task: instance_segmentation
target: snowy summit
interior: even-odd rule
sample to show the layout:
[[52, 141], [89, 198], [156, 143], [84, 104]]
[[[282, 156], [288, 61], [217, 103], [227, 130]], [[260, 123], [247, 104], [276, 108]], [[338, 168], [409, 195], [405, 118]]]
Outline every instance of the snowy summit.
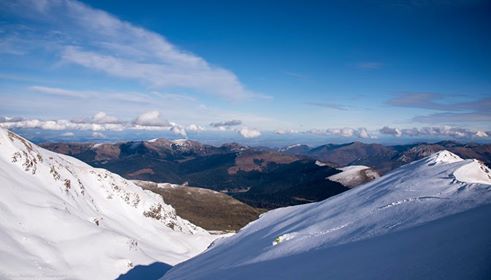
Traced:
[[491, 213], [491, 171], [476, 160], [464, 160], [447, 151], [441, 151], [428, 157], [404, 166], [376, 180], [321, 202], [273, 210], [265, 214], [258, 220], [248, 225], [233, 237], [219, 241], [210, 249], [195, 258], [178, 265], [166, 274], [163, 279], [326, 279], [484, 279], [490, 274], [491, 243], [489, 217]]

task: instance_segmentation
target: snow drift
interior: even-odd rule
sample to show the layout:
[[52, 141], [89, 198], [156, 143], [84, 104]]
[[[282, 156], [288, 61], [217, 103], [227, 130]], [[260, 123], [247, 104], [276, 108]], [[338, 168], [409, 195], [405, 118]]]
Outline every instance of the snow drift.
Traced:
[[491, 242], [489, 218], [491, 214], [491, 173], [487, 167], [475, 160], [464, 160], [447, 151], [442, 151], [428, 157], [404, 166], [381, 178], [321, 202], [279, 209], [268, 212], [256, 221], [249, 224], [233, 237], [216, 241], [213, 247], [202, 254], [175, 267], [165, 275], [163, 279], [343, 279], [489, 279], [491, 275]]
[[132, 183], [103, 169], [96, 169], [76, 159], [45, 150], [9, 131], [0, 128], [0, 278], [10, 279], [14, 278], [99, 279], [114, 279], [137, 265], [158, 262], [174, 265], [197, 254], [206, 248], [214, 238], [204, 230], [177, 216], [174, 209], [165, 203], [159, 195], [143, 190]]

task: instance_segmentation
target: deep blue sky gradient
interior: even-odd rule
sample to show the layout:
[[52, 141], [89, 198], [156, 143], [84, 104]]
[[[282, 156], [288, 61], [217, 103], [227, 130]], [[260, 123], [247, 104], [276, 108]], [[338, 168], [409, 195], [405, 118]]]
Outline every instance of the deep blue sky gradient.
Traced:
[[[244, 125], [262, 130], [290, 129], [299, 130], [351, 127], [355, 128], [364, 127], [374, 131], [384, 126], [407, 128], [431, 126], [448, 126], [487, 131], [491, 130], [491, 115], [486, 111], [491, 95], [491, 1], [423, 1], [148, 1], [104, 1], [82, 1], [94, 9], [101, 10], [128, 23], [159, 34], [179, 49], [202, 58], [209, 63], [233, 72], [243, 85], [261, 97], [243, 101], [232, 101], [212, 95], [202, 94], [201, 89], [171, 88], [158, 89], [194, 98], [199, 104], [241, 119]], [[5, 102], [11, 102], [12, 106], [0, 106], [0, 115], [60, 119], [80, 118], [101, 110], [122, 119], [133, 119], [138, 112], [124, 107], [93, 105], [93, 109], [79, 110], [68, 105], [59, 110], [43, 110], [41, 105], [30, 105], [14, 100], [13, 92], [35, 100], [49, 97], [40, 97], [26, 89], [33, 86], [46, 86], [71, 90], [100, 91], [150, 92], [154, 89], [129, 79], [116, 78], [81, 67], [60, 63], [57, 54], [36, 50], [24, 55], [0, 54], [4, 62], [0, 62], [1, 90]], [[2, 24], [22, 35], [24, 31], [10, 27], [17, 24], [23, 26], [36, 25], [34, 21], [3, 10], [1, 20]], [[430, 101], [438, 105], [428, 107], [418, 102], [401, 105], [400, 96], [416, 96], [421, 93], [432, 95]], [[206, 127], [210, 119], [199, 123], [166, 113], [166, 109], [155, 106], [166, 119], [187, 125], [192, 122]], [[468, 103], [479, 104], [456, 110], [447, 105], [443, 110], [441, 104], [460, 106]]]

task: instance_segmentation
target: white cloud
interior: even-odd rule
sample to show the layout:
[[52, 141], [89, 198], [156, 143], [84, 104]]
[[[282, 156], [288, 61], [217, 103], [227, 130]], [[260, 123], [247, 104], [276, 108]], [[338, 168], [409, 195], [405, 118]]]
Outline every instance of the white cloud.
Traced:
[[94, 116], [90, 118], [87, 118], [79, 120], [72, 120], [73, 123], [84, 124], [122, 124], [122, 120], [121, 122], [117, 117], [107, 115], [105, 112], [99, 112], [95, 114], [94, 115]]
[[[64, 63], [77, 65], [113, 76], [139, 81], [153, 87], [162, 88], [178, 87], [192, 89], [214, 95], [231, 99], [238, 99], [257, 95], [245, 88], [234, 73], [226, 69], [208, 63], [205, 59], [176, 47], [161, 35], [117, 18], [103, 11], [92, 8], [80, 2], [72, 0], [58, 1], [43, 1], [42, 9], [36, 8], [41, 1], [34, 0], [8, 2], [1, 7], [3, 12], [29, 19], [40, 26], [32, 25], [32, 32], [22, 32], [14, 27], [9, 27], [11, 32], [5, 32], [2, 36], [2, 41], [19, 36], [24, 37], [16, 40], [15, 49], [21, 49], [25, 52], [33, 52], [40, 49], [53, 53], [61, 58]], [[40, 47], [35, 49], [28, 46], [34, 42]], [[60, 95], [71, 94], [60, 91]]]
[[404, 129], [384, 127], [378, 131], [382, 134], [389, 135], [399, 137], [403, 136], [410, 137], [415, 137], [419, 136], [430, 137], [442, 137], [465, 138], [483, 138], [491, 136], [487, 132], [480, 130], [475, 130], [463, 128], [454, 127], [446, 126], [441, 127], [432, 127], [412, 128]]
[[352, 128], [343, 128], [337, 129], [339, 128], [336, 128], [332, 129], [327, 129], [326, 132], [329, 135], [333, 135], [347, 137], [353, 137], [354, 133], [355, 135], [355, 130]]
[[186, 130], [193, 132], [200, 132], [206, 130], [203, 127], [195, 124], [190, 124], [192, 125], [187, 126]]
[[95, 114], [93, 118], [93, 122], [101, 124], [114, 123], [119, 123], [119, 120], [115, 117], [107, 115], [105, 112], [99, 112]]
[[187, 134], [186, 129], [182, 126], [172, 122], [167, 121], [162, 119], [159, 111], [155, 110], [145, 112], [140, 115], [132, 122], [132, 127], [130, 127], [134, 129], [147, 130], [168, 130], [175, 134], [180, 135], [187, 138]]
[[358, 131], [358, 135], [360, 138], [364, 138], [364, 139], [368, 138], [372, 138], [371, 137], [368, 132], [366, 128], [360, 128]]
[[314, 129], [304, 132], [310, 134], [323, 135], [336, 136], [345, 137], [349, 138], [354, 137], [366, 139], [367, 138], [372, 138], [372, 136], [371, 136], [366, 128], [359, 128], [357, 129], [351, 128], [345, 127], [347, 128], [331, 128], [324, 130], [318, 129]]
[[[96, 113], [93, 117], [80, 120], [50, 120], [28, 119], [4, 117], [0, 117], [0, 127], [9, 128], [33, 128], [49, 130], [80, 130], [103, 131], [120, 131], [128, 129], [145, 130], [167, 130], [186, 137], [186, 129], [181, 125], [161, 119], [161, 115], [159, 111], [147, 111], [138, 116], [134, 121], [130, 122], [121, 121], [114, 117], [110, 116], [103, 112]], [[195, 130], [199, 130], [202, 127], [196, 126]]]
[[242, 137], [247, 138], [255, 138], [260, 136], [261, 134], [261, 132], [259, 130], [247, 128], [248, 127], [244, 127], [237, 131]]
[[378, 131], [383, 134], [390, 135], [398, 137], [402, 136], [402, 133], [400, 129], [396, 128], [392, 128], [385, 126]]
[[89, 68], [101, 71], [114, 76], [139, 80], [156, 87], [163, 88], [177, 87], [197, 89], [219, 96], [232, 99], [237, 99], [249, 97], [253, 95], [252, 93], [247, 91], [232, 72], [223, 69], [210, 66], [205, 63], [198, 67], [187, 65], [169, 65], [165, 60], [158, 64], [158, 60], [151, 63], [146, 63], [138, 62], [130, 58], [115, 57], [110, 55], [105, 55], [91, 51], [84, 51], [79, 48], [69, 46], [65, 48], [62, 57], [64, 61], [74, 63]]
[[133, 122], [135, 125], [145, 127], [170, 127], [171, 125], [167, 120], [163, 120], [162, 121], [161, 116], [159, 111], [154, 110], [152, 111], [148, 111], [143, 113], [136, 118]]
[[[138, 116], [132, 121], [122, 121], [103, 112], [96, 113], [93, 117], [80, 120], [51, 120], [29, 119], [14, 117], [0, 117], [0, 127], [9, 129], [16, 128], [55, 130], [59, 131], [68, 130], [62, 136], [69, 137], [74, 135], [72, 131], [77, 130], [86, 130], [95, 132], [133, 130], [145, 130], [168, 131], [186, 138], [188, 131], [196, 132], [205, 131], [203, 127], [196, 124], [185, 126], [162, 119], [160, 111], [153, 110], [145, 112]], [[436, 127], [408, 128], [393, 128], [385, 126], [377, 131], [383, 135], [390, 135], [396, 137], [411, 137], [446, 138], [450, 137], [455, 138], [486, 138], [491, 137], [491, 131], [477, 130], [450, 126]], [[295, 134], [300, 133], [343, 137], [350, 138], [355, 137], [365, 139], [377, 137], [365, 128], [346, 128], [314, 129], [306, 131], [288, 130], [278, 130], [273, 132], [277, 134]], [[235, 131], [245, 138], [254, 138], [262, 135], [260, 130], [244, 127]]]
[[83, 130], [102, 131], [106, 130], [119, 131], [123, 130], [125, 126], [121, 124], [114, 124], [110, 123], [106, 124], [89, 123], [85, 123], [75, 122], [67, 120], [49, 120], [29, 119], [23, 120], [12, 120], [8, 121], [0, 122], [0, 127], [7, 128], [35, 128], [47, 130]]
[[183, 137], [187, 138], [187, 134], [186, 129], [181, 126], [174, 124], [173, 125], [170, 129], [170, 131], [174, 133], [174, 134], [181, 135]]

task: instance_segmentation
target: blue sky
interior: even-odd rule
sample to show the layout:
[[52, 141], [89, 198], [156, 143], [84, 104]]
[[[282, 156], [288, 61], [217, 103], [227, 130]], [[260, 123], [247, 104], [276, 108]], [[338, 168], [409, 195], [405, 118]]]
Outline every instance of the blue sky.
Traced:
[[422, 138], [486, 140], [490, 138], [491, 118], [491, 1], [465, 1], [429, 0], [393, 1], [128, 1], [3, 1], [0, 6], [0, 124], [5, 127], [58, 131], [66, 136], [82, 131], [91, 132], [100, 138], [109, 131], [135, 131], [168, 132], [192, 138], [200, 133], [227, 132], [247, 139], [264, 137], [269, 134], [284, 135], [322, 136], [327, 141], [339, 138], [367, 140], [388, 137], [418, 139]]

